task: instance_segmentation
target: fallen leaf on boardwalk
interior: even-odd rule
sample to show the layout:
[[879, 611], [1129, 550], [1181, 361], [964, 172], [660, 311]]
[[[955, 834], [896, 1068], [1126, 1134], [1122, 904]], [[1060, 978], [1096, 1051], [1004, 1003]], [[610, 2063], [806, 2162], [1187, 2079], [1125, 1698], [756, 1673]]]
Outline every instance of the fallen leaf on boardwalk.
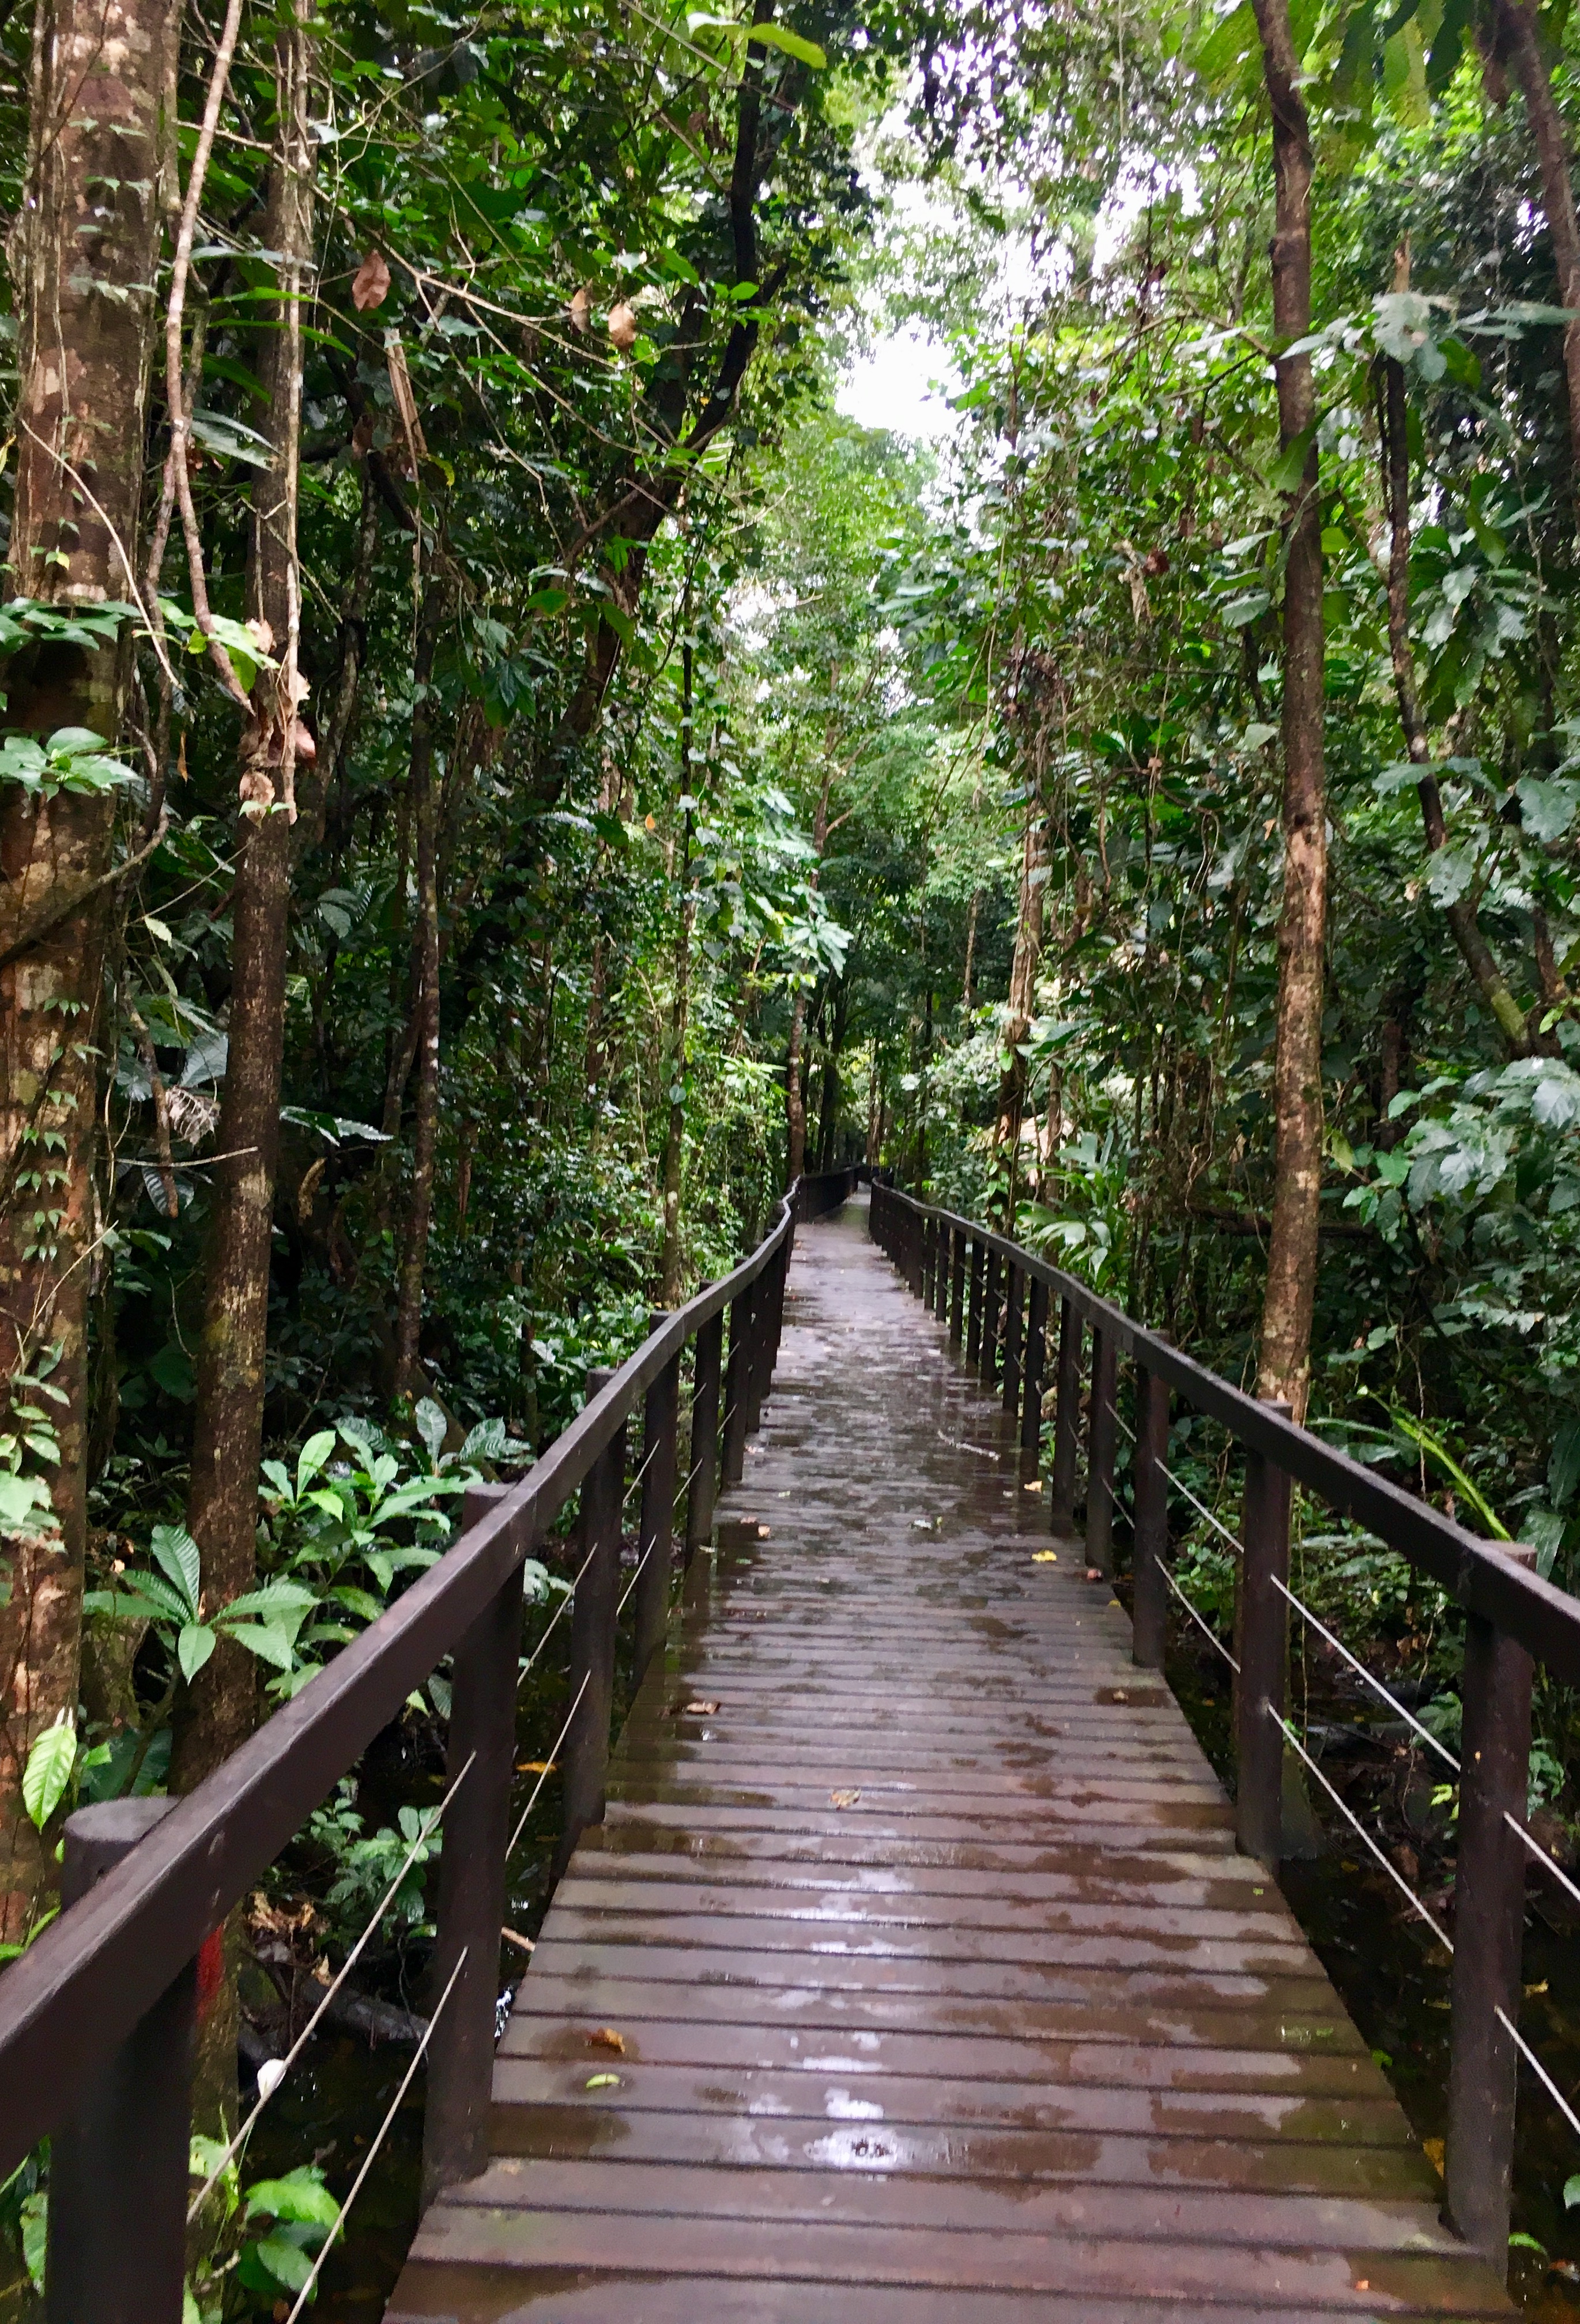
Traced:
[[861, 1796], [860, 1789], [835, 1789], [830, 1794], [831, 1803], [837, 1808], [843, 1809], [852, 1807], [859, 1803]]
[[354, 305], [360, 313], [377, 309], [388, 293], [392, 280], [388, 263], [375, 248], [365, 254], [353, 279], [351, 289]]
[[1443, 2175], [1445, 2165], [1446, 2144], [1443, 2138], [1433, 2138], [1423, 2141], [1423, 2151], [1427, 2158], [1439, 2176]]
[[771, 1536], [771, 1526], [760, 1523], [757, 1527], [757, 1534], [759, 1538], [766, 1538]]
[[1049, 1551], [1040, 1551], [1033, 1554], [1032, 1563], [1050, 1563], [1057, 1562], [1057, 1553]]
[[1121, 1603], [1116, 1598], [1111, 1598], [1108, 1602], [1109, 1608], [1123, 1609]]
[[616, 2088], [620, 2086], [621, 2077], [613, 2073], [599, 2073], [588, 2078], [584, 2087], [589, 2090], [608, 2088]]
[[556, 1770], [558, 1763], [552, 1760], [530, 1760], [517, 1763], [516, 1772], [531, 1772], [536, 1774], [544, 1774]]
[[1022, 1490], [1029, 1492], [1040, 1492], [1042, 1489], [1042, 1483], [1040, 1480], [1036, 1480], [1023, 1484]]
[[687, 1702], [683, 1706], [683, 1715], [698, 1716], [711, 1716], [718, 1711], [720, 1705], [718, 1700], [697, 1698]]
[[1370, 2290], [1370, 2281], [1366, 2278], [1361, 2278], [1355, 2280], [1354, 2288], [1358, 2292], [1365, 2292]]
[[1116, 1704], [1128, 1703], [1129, 1698], [1127, 1691], [1122, 1688], [1115, 1687], [1111, 1690], [1110, 1700]]
[[1103, 1578], [1099, 1569], [1090, 1566], [1086, 1569], [1085, 1578], [1087, 1582], [1100, 1582]]
[[596, 2029], [587, 2036], [588, 2045], [607, 2049], [623, 2056], [625, 2052], [625, 2044], [623, 2035], [616, 2030], [607, 2025]]

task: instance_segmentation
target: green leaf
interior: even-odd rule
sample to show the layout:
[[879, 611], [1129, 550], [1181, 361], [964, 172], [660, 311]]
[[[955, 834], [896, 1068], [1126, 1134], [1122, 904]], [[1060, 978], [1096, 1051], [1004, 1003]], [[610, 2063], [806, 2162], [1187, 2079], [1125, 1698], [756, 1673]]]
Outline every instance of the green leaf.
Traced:
[[300, 1453], [297, 1467], [297, 1492], [300, 1492], [310, 1480], [320, 1471], [333, 1453], [337, 1439], [336, 1431], [331, 1428], [318, 1433], [309, 1439]]
[[1267, 480], [1270, 489], [1282, 495], [1293, 494], [1300, 487], [1307, 457], [1315, 439], [1316, 422], [1302, 431], [1284, 447], [1268, 472]]
[[820, 46], [776, 23], [758, 23], [750, 27], [750, 38], [753, 42], [773, 47], [816, 70], [825, 69], [827, 62], [827, 53]]
[[210, 1625], [193, 1622], [184, 1625], [177, 1638], [177, 1659], [183, 1676], [189, 1685], [212, 1655], [217, 1643], [217, 1633]]
[[246, 2217], [250, 2219], [265, 2216], [285, 2223], [312, 2223], [327, 2227], [334, 2227], [339, 2209], [319, 2171], [311, 2166], [303, 2166], [279, 2178], [256, 2182], [247, 2190]]
[[184, 1527], [160, 1524], [153, 1528], [151, 1544], [151, 1554], [174, 1587], [182, 1592], [189, 1618], [197, 1620], [200, 1589], [200, 1554], [198, 1545]]
[[273, 1625], [242, 1622], [235, 1625], [226, 1624], [227, 1634], [260, 1659], [282, 1671], [290, 1671], [294, 1658], [292, 1639], [282, 1628]]
[[1520, 807], [1522, 825], [1536, 840], [1545, 843], [1561, 838], [1572, 825], [1580, 798], [1580, 784], [1561, 779], [1546, 779], [1528, 775], [1518, 779], [1514, 789]]
[[42, 1831], [65, 1794], [77, 1755], [77, 1734], [69, 1711], [62, 1710], [54, 1723], [35, 1738], [29, 1751], [23, 1775], [23, 1801], [28, 1815], [37, 1830]]
[[1563, 2198], [1566, 2209], [1572, 2209], [1580, 2203], [1580, 2173], [1570, 2176], [1566, 2181], [1563, 2191]]
[[439, 1406], [430, 1398], [425, 1397], [418, 1402], [414, 1414], [415, 1425], [430, 1455], [430, 1462], [437, 1462], [448, 1428], [448, 1418]]
[[311, 2279], [312, 2264], [300, 2246], [282, 2236], [272, 2236], [260, 2240], [250, 2247], [271, 2276], [288, 2290], [300, 2292]]

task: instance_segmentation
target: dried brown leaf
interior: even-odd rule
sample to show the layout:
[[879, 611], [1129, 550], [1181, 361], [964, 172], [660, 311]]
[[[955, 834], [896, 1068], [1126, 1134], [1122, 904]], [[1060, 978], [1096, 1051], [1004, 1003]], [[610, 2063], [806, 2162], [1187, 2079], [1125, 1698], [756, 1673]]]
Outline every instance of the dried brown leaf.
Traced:
[[354, 305], [360, 313], [377, 309], [390, 291], [392, 281], [390, 270], [383, 257], [375, 248], [366, 253], [352, 281], [352, 295]]

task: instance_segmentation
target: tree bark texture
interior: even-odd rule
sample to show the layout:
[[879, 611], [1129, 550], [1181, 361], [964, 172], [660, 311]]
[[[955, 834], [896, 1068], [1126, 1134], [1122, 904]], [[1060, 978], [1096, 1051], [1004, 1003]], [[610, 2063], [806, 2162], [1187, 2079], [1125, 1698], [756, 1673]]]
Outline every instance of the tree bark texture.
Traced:
[[[680, 905], [675, 933], [669, 1048], [666, 1128], [661, 1174], [662, 1216], [660, 1270], [660, 1304], [669, 1309], [679, 1305], [682, 1284], [680, 1213], [685, 1120], [684, 1088], [688, 1019], [690, 954], [696, 908], [689, 875], [696, 810], [689, 806], [685, 808], [680, 867]], [[682, 648], [681, 752], [680, 792], [688, 800], [693, 795], [694, 677], [689, 587], [683, 613], [688, 635]]]
[[414, 835], [417, 901], [416, 984], [414, 1057], [417, 1083], [411, 1178], [401, 1259], [395, 1336], [396, 1396], [416, 1397], [422, 1387], [420, 1346], [427, 1251], [431, 1221], [438, 1129], [440, 1026], [440, 945], [438, 885], [439, 797], [434, 773], [437, 700], [432, 677], [438, 640], [449, 613], [448, 586], [430, 570], [423, 601], [413, 665], [414, 704], [409, 770], [409, 788]]
[[[51, 1477], [51, 1524], [39, 1537], [0, 1541], [0, 1939], [20, 1941], [52, 1875], [53, 1835], [46, 1845], [21, 1808], [20, 1775], [36, 1735], [77, 1706], [86, 1490], [87, 1311], [92, 1241], [97, 1066], [103, 1042], [102, 970], [117, 796], [66, 796], [38, 803], [9, 787], [0, 802], [0, 934], [48, 930], [0, 969], [0, 1352], [8, 1380], [44, 1365], [64, 1404], [45, 1398], [61, 1453]], [[163, 99], [174, 78], [180, 6], [165, 0], [39, 0], [25, 195], [9, 249], [19, 324], [15, 494], [6, 594], [79, 606], [132, 597], [141, 493], [147, 380], [158, 319], [152, 292], [162, 209]], [[128, 644], [96, 651], [42, 644], [14, 657], [4, 676], [8, 725], [42, 733], [79, 724], [117, 741], [131, 663]]]
[[[300, 613], [296, 521], [301, 384], [300, 301], [311, 256], [313, 143], [309, 126], [309, 59], [304, 0], [300, 0], [276, 42], [277, 124], [263, 238], [276, 259], [281, 290], [272, 329], [261, 336], [255, 362], [268, 398], [261, 424], [273, 456], [254, 484], [248, 569], [249, 613], [270, 629], [279, 669], [260, 671], [243, 741], [240, 796], [243, 840], [234, 896], [233, 979], [227, 1027], [229, 1049], [217, 1135], [222, 1161], [216, 1167], [194, 1427], [189, 1526], [201, 1551], [204, 1601], [208, 1615], [253, 1587], [283, 1040], [295, 765], [299, 750], [297, 653]], [[249, 1653], [224, 1637], [177, 1708], [171, 1789], [189, 1791], [245, 1740], [255, 1722], [255, 1665]]]
[[[1276, 1176], [1261, 1328], [1260, 1379], [1261, 1395], [1288, 1400], [1297, 1417], [1303, 1416], [1308, 1393], [1310, 1335], [1317, 1276], [1323, 1140], [1322, 1028], [1326, 900], [1323, 568], [1315, 397], [1309, 356], [1279, 356], [1276, 365], [1280, 446], [1285, 454], [1304, 439], [1306, 457], [1286, 506], [1282, 707], [1284, 875], [1278, 941], [1279, 970], [1275, 1072]], [[1274, 337], [1285, 347], [1310, 330], [1312, 150], [1287, 0], [1253, 0], [1274, 128], [1275, 227], [1271, 248]]]
[[[1535, 6], [1530, 0], [1493, 0], [1493, 34], [1498, 57], [1509, 65], [1523, 96], [1538, 164], [1553, 252], [1560, 304], [1568, 309], [1580, 312], [1580, 235], [1566, 141]], [[1564, 330], [1563, 353], [1568, 409], [1572, 494], [1580, 504], [1580, 321], [1571, 320]]]
[[1006, 1233], [1013, 1230], [1020, 1150], [1027, 1088], [1027, 1063], [1021, 1051], [1031, 1025], [1045, 932], [1046, 854], [1046, 817], [1040, 797], [1033, 794], [1027, 806], [1016, 936], [1003, 1034], [1005, 1058], [1001, 1072], [994, 1143], [1005, 1164], [1003, 1222]]
[[803, 1080], [806, 992], [799, 986], [793, 997], [787, 1058], [786, 1098], [787, 1130], [787, 1187], [803, 1172], [805, 1157], [806, 1111]]

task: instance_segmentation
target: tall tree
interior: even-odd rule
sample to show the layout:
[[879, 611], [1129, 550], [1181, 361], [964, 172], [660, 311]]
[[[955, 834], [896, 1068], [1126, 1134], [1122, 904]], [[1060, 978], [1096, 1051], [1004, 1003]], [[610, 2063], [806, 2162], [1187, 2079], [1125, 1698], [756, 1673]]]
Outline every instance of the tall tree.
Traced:
[[[0, 1351], [13, 1408], [31, 1401], [46, 1415], [59, 1450], [40, 1526], [10, 1536], [0, 1608], [0, 1939], [20, 1938], [33, 1913], [50, 1859], [21, 1803], [21, 1774], [37, 1736], [76, 1711], [86, 1515], [87, 1297], [97, 1231], [93, 1185], [97, 1067], [106, 1045], [102, 968], [112, 899], [117, 788], [103, 780], [44, 795], [8, 781], [0, 791]], [[148, 374], [157, 320], [153, 285], [173, 126], [163, 111], [175, 82], [178, 0], [39, 0], [33, 42], [26, 178], [10, 250], [20, 329], [15, 482], [7, 593], [67, 612], [134, 599]], [[129, 635], [111, 621], [100, 643], [49, 635], [14, 657], [5, 676], [8, 723], [38, 735], [74, 727], [118, 742], [131, 669]], [[43, 1404], [27, 1382], [47, 1373]]]
[[[269, 462], [254, 484], [247, 579], [250, 614], [275, 664], [259, 670], [242, 740], [227, 1065], [221, 1108], [194, 1431], [188, 1526], [200, 1550], [207, 1609], [211, 1614], [253, 1587], [284, 1028], [286, 954], [297, 765], [317, 752], [302, 717], [300, 568], [297, 540], [302, 389], [302, 313], [311, 267], [315, 143], [310, 120], [310, 55], [305, 0], [292, 0], [275, 37], [275, 135], [269, 171], [264, 233], [278, 293], [255, 353]], [[224, 1635], [190, 1684], [178, 1722], [171, 1773], [177, 1789], [189, 1790], [245, 1739], [255, 1720], [254, 1662], [244, 1647]]]
[[1322, 1032], [1327, 875], [1322, 524], [1311, 355], [1286, 352], [1309, 335], [1311, 320], [1313, 152], [1300, 66], [1286, 0], [1253, 0], [1272, 120], [1275, 218], [1271, 252], [1273, 318], [1280, 456], [1296, 471], [1288, 489], [1284, 523], [1282, 751], [1283, 890], [1278, 933], [1278, 1001], [1274, 1081], [1275, 1185], [1261, 1325], [1259, 1383], [1263, 1396], [1285, 1400], [1303, 1416], [1309, 1387], [1310, 1337], [1317, 1277], [1323, 1147]]

